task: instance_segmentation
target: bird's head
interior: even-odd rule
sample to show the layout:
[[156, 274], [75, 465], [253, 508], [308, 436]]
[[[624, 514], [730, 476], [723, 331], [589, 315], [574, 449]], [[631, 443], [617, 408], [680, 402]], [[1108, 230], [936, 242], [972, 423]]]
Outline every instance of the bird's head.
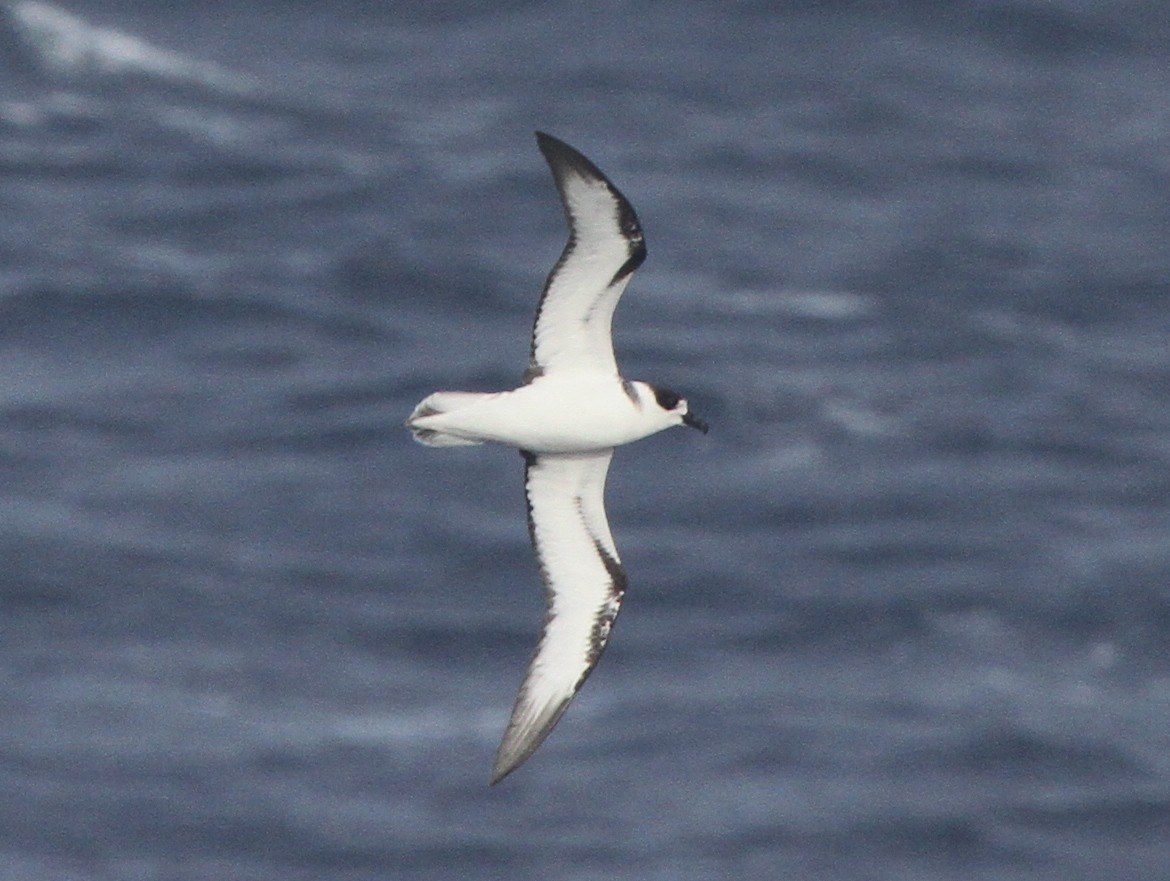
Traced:
[[708, 424], [690, 412], [688, 402], [677, 393], [668, 389], [647, 384], [646, 386], [656, 407], [669, 417], [673, 417], [670, 424], [682, 424], [696, 429], [705, 434], [708, 430]]

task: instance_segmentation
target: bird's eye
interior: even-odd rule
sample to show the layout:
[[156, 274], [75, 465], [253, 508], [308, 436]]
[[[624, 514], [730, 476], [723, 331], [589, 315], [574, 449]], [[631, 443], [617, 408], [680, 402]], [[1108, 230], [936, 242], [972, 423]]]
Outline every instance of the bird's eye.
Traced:
[[667, 389], [655, 388], [654, 392], [656, 400], [659, 406], [666, 411], [670, 411], [677, 407], [682, 397], [674, 392]]

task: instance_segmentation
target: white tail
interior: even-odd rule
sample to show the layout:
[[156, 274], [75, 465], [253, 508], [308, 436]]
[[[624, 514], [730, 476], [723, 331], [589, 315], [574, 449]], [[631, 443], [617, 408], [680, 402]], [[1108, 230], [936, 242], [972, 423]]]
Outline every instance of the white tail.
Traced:
[[406, 423], [413, 433], [415, 440], [425, 445], [436, 447], [468, 446], [482, 444], [480, 440], [471, 440], [447, 433], [438, 428], [426, 426], [418, 423], [431, 417], [438, 416], [465, 407], [486, 396], [482, 393], [466, 392], [440, 391], [431, 394], [416, 406]]

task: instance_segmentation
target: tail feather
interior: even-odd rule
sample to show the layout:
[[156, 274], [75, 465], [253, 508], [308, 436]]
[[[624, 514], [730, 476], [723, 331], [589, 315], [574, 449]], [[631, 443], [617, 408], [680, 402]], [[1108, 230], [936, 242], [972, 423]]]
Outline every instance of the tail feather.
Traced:
[[482, 393], [441, 391], [433, 393], [417, 405], [406, 422], [407, 427], [411, 430], [416, 441], [428, 446], [439, 447], [481, 445], [482, 441], [469, 439], [445, 432], [441, 428], [425, 424], [428, 419], [465, 407], [483, 397]]

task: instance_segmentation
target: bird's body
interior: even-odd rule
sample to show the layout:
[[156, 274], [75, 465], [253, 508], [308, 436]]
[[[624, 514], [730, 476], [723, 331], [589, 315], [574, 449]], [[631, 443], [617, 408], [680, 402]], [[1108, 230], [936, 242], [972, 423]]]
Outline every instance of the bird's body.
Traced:
[[614, 448], [682, 423], [706, 431], [706, 425], [691, 414], [687, 402], [671, 391], [645, 383], [624, 380], [618, 372], [612, 348], [611, 321], [617, 302], [646, 251], [638, 219], [628, 201], [588, 159], [556, 138], [537, 133], [538, 145], [552, 169], [570, 226], [570, 240], [547, 281], [534, 324], [530, 361], [523, 384], [514, 390], [492, 393], [440, 391], [426, 397], [406, 421], [418, 441], [431, 446], [461, 446], [493, 441], [519, 448], [525, 460], [529, 529], [547, 591], [548, 611], [541, 641], [518, 696], [492, 771], [493, 784], [530, 757], [554, 726], [599, 659], [620, 606], [626, 580], [604, 511], [604, 485]]
[[566, 376], [542, 376], [512, 391], [482, 394], [437, 392], [420, 403], [410, 423], [422, 443], [445, 445], [439, 435], [458, 439], [461, 443], [498, 442], [537, 454], [585, 453], [627, 444], [678, 423], [655, 404], [653, 390], [644, 383], [626, 383], [615, 376], [583, 373]]

